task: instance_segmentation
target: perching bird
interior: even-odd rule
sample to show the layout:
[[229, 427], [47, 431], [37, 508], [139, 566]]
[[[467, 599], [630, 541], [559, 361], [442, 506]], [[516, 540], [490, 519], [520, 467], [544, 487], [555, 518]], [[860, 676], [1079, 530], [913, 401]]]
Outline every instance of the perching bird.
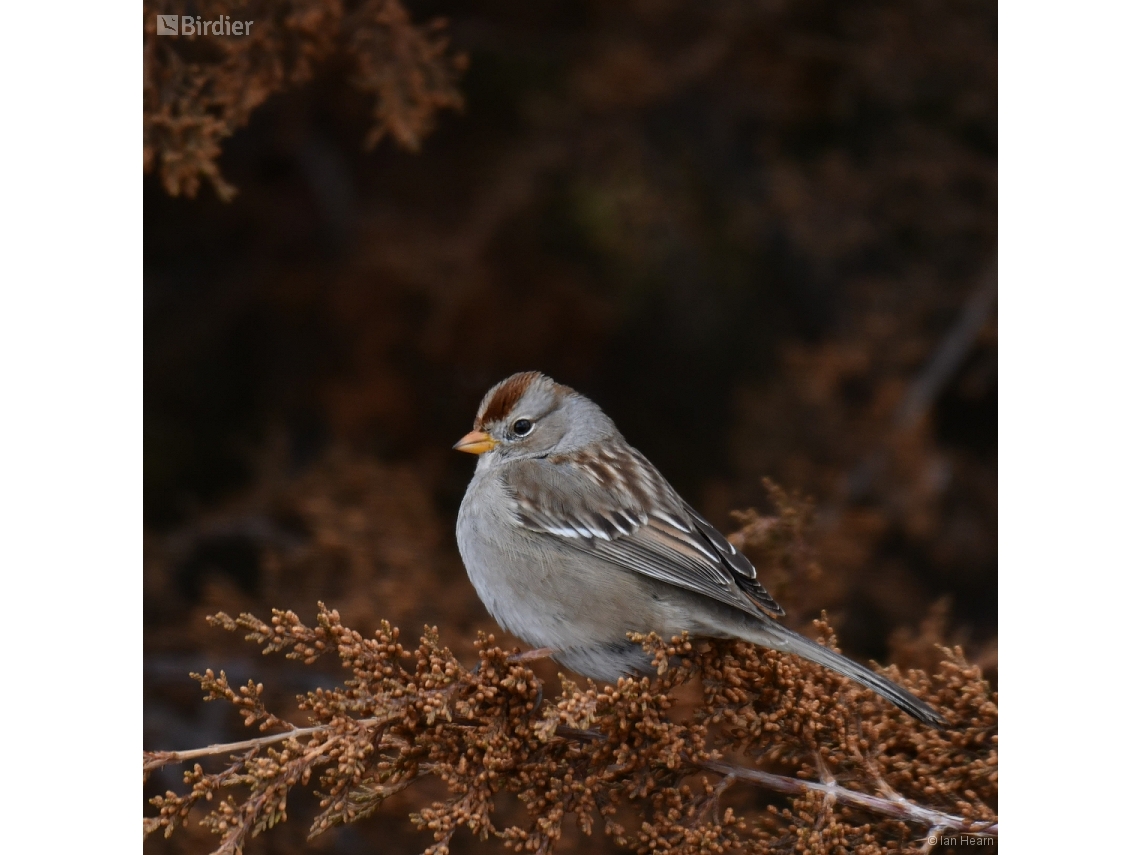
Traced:
[[695, 637], [736, 638], [812, 660], [869, 688], [919, 720], [936, 727], [945, 723], [940, 715], [910, 693], [867, 668], [782, 626], [776, 619], [785, 613], [759, 582], [753, 565], [675, 492], [654, 466], [625, 440], [609, 417], [591, 400], [537, 372], [517, 373], [491, 388], [480, 405], [473, 429], [454, 448], [480, 456], [458, 514], [457, 538], [461, 556], [479, 596], [497, 622], [532, 646], [550, 648], [556, 661], [585, 676], [606, 682], [651, 671], [649, 655], [626, 634], [655, 632], [665, 639], [686, 632]]

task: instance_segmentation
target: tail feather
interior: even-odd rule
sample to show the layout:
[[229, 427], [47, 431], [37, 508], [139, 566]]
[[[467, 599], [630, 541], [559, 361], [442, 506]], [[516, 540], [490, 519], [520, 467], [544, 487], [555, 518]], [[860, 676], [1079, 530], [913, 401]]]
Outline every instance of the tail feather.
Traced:
[[834, 651], [810, 640], [779, 624], [770, 621], [762, 628], [763, 635], [749, 640], [770, 648], [792, 653], [828, 668], [872, 690], [918, 720], [930, 726], [941, 728], [946, 726], [946, 720], [928, 705], [898, 685]]

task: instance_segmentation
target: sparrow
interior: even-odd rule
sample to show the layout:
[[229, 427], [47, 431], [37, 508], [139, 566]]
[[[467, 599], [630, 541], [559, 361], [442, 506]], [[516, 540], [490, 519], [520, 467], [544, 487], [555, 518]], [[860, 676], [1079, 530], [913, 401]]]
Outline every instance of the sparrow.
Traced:
[[777, 620], [785, 613], [761, 583], [751, 562], [675, 491], [646, 457], [628, 444], [613, 422], [595, 402], [537, 371], [514, 374], [488, 390], [478, 409], [473, 429], [455, 444], [454, 449], [479, 456], [458, 514], [456, 534], [461, 557], [477, 594], [497, 623], [531, 646], [551, 649], [553, 658], [568, 669], [598, 681], [615, 682], [621, 677], [652, 673], [651, 657], [627, 635], [653, 632], [666, 639], [686, 633], [693, 637], [739, 639], [815, 662], [869, 688], [925, 724], [941, 727], [945, 720], [928, 705], [883, 676], [785, 627]]

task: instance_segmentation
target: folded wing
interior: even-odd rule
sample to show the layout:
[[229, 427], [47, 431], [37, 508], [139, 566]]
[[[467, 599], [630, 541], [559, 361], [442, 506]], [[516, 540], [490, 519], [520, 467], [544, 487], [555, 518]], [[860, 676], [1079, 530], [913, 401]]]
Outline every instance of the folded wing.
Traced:
[[683, 501], [643, 455], [631, 449], [627, 451], [588, 450], [568, 455], [523, 460], [504, 468], [503, 482], [513, 499], [515, 519], [527, 529], [561, 539], [565, 545], [606, 559], [615, 565], [706, 596], [753, 614], [760, 612], [776, 617], [785, 613], [758, 581], [755, 569], [709, 522]]

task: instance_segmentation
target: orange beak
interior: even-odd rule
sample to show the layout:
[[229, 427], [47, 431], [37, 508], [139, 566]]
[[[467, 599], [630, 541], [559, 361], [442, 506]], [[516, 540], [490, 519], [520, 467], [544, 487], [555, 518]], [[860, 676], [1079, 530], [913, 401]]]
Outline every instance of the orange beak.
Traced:
[[498, 444], [486, 431], [473, 430], [461, 438], [453, 447], [456, 450], [468, 453], [479, 455], [491, 450]]

